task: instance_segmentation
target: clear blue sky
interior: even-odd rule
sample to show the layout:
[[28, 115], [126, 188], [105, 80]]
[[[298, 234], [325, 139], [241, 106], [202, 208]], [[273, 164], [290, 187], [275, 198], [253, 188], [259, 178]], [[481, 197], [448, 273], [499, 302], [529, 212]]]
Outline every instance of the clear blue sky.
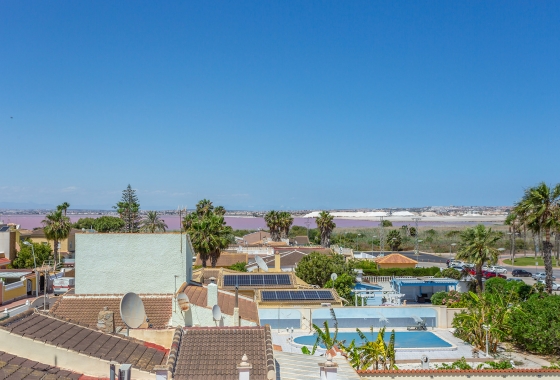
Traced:
[[111, 208], [129, 182], [137, 190], [143, 209], [161, 209], [194, 204], [203, 197], [232, 209], [290, 209], [408, 207], [432, 205], [508, 205], [520, 198], [524, 189], [541, 181], [559, 183], [560, 111], [560, 1], [331, 1], [158, 2], [122, 1], [5, 1], [0, 2], [0, 144], [3, 164], [0, 179], [0, 204], [57, 204], [66, 200], [74, 207]]

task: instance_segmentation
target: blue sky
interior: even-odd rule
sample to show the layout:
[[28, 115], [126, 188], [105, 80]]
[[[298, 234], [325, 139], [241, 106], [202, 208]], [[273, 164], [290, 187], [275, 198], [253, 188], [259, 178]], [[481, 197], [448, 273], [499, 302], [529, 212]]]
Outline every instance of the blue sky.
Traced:
[[508, 205], [521, 197], [523, 189], [542, 181], [557, 183], [560, 127], [560, 2], [556, 1], [421, 1], [307, 2], [265, 1], [222, 2], [56, 1], [0, 1], [0, 144], [4, 163], [0, 183], [0, 204], [57, 204], [67, 200], [73, 207], [111, 208], [129, 182], [137, 191], [143, 208], [160, 209], [192, 206], [203, 197], [232, 209], [298, 209], [410, 207], [432, 205]]

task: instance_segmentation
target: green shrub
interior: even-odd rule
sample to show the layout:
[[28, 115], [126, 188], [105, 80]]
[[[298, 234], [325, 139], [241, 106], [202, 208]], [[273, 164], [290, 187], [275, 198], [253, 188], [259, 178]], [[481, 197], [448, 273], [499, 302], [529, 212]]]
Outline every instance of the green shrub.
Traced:
[[431, 298], [431, 303], [434, 305], [444, 305], [451, 308], [461, 308], [467, 306], [467, 298], [466, 300], [467, 294], [465, 293], [460, 293], [454, 290], [447, 292], [443, 291], [434, 293]]
[[453, 268], [447, 268], [435, 274], [434, 277], [438, 277], [449, 278], [457, 280], [460, 280], [463, 276], [463, 272]]
[[511, 329], [511, 336], [514, 343], [521, 348], [533, 353], [549, 355], [560, 355], [560, 296], [556, 295], [549, 296], [545, 294], [534, 294], [525, 301], [521, 303], [519, 309], [513, 311], [510, 321]]
[[508, 293], [513, 292], [516, 294], [518, 301], [523, 301], [527, 299], [531, 293], [532, 287], [521, 281], [506, 281], [505, 279], [497, 277], [488, 279], [485, 283], [485, 291], [496, 294], [499, 293]]
[[439, 291], [441, 292], [437, 292], [432, 295], [431, 300], [432, 305], [442, 305], [442, 302], [444, 298], [447, 294], [447, 292], [443, 291]]

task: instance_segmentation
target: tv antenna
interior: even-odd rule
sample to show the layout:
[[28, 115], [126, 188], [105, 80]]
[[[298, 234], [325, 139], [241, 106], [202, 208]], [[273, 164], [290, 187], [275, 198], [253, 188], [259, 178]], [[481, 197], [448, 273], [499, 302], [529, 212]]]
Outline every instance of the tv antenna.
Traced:
[[145, 311], [144, 305], [142, 301], [136, 293], [130, 292], [125, 294], [121, 300], [120, 307], [120, 312], [122, 320], [126, 324], [127, 328], [127, 337], [129, 334], [129, 328], [138, 328], [147, 321], [147, 317]]
[[267, 265], [264, 261], [260, 256], [255, 256], [255, 261], [260, 269], [265, 272], [268, 272], [269, 269]]

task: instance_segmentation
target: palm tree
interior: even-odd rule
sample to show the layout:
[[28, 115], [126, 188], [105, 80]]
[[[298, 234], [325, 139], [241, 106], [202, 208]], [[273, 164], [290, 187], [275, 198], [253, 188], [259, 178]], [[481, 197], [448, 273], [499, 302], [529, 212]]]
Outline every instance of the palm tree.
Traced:
[[522, 226], [522, 219], [520, 215], [514, 210], [505, 218], [505, 224], [510, 226], [509, 230], [511, 235], [511, 243], [510, 252], [512, 265], [514, 265], [515, 254], [516, 244], [516, 235], [519, 234]]
[[204, 216], [208, 214], [214, 210], [213, 202], [207, 199], [202, 199], [204, 200], [199, 201], [196, 206], [196, 211], [199, 216]]
[[521, 215], [522, 220], [533, 233], [541, 237], [544, 232], [543, 249], [543, 259], [546, 273], [545, 282], [548, 293], [552, 293], [552, 253], [551, 232], [560, 227], [560, 184], [555, 185], [552, 189], [543, 182], [536, 186], [525, 190], [524, 196], [515, 206], [515, 212]]
[[44, 230], [45, 236], [48, 240], [52, 240], [54, 247], [54, 252], [55, 268], [56, 266], [56, 259], [58, 258], [59, 253], [59, 242], [62, 240], [67, 239], [70, 233], [72, 226], [70, 219], [62, 213], [62, 208], [57, 207], [57, 210], [47, 214], [42, 222], [44, 226]]
[[399, 248], [402, 243], [402, 238], [400, 233], [398, 230], [394, 229], [395, 230], [390, 230], [387, 236], [387, 241], [392, 251], [398, 251]]
[[333, 220], [334, 216], [327, 211], [322, 211], [316, 219], [316, 224], [320, 231], [321, 241], [321, 245], [324, 247], [330, 247], [330, 237], [332, 232], [336, 226]]
[[143, 232], [155, 233], [158, 232], [165, 232], [168, 227], [166, 223], [161, 219], [156, 211], [147, 211], [145, 218], [141, 221], [140, 226], [140, 231]]
[[280, 212], [278, 216], [279, 216], [279, 227], [281, 234], [281, 238], [288, 238], [288, 235], [294, 219], [289, 212]]
[[58, 211], [59, 210], [62, 210], [64, 214], [65, 217], [67, 213], [67, 210], [70, 206], [70, 204], [66, 202], [61, 203], [63, 204], [57, 206]]
[[482, 266], [488, 261], [493, 262], [497, 261], [498, 252], [494, 245], [500, 238], [500, 236], [490, 228], [486, 228], [484, 225], [480, 224], [472, 228], [468, 228], [461, 233], [460, 238], [459, 249], [456, 258], [460, 260], [465, 260], [475, 264], [476, 272], [476, 278], [478, 286], [478, 292], [482, 292]]
[[276, 242], [280, 241], [281, 225], [281, 216], [280, 218], [281, 213], [274, 210], [272, 210], [265, 214], [264, 219], [270, 232], [272, 241]]
[[228, 247], [230, 241], [230, 237], [232, 233], [232, 228], [226, 225], [223, 216], [210, 213], [200, 218], [194, 219], [190, 227], [187, 231], [189, 233], [194, 249], [200, 256], [202, 262], [202, 266], [206, 267], [207, 260], [211, 259], [211, 266], [215, 267], [222, 250]]

